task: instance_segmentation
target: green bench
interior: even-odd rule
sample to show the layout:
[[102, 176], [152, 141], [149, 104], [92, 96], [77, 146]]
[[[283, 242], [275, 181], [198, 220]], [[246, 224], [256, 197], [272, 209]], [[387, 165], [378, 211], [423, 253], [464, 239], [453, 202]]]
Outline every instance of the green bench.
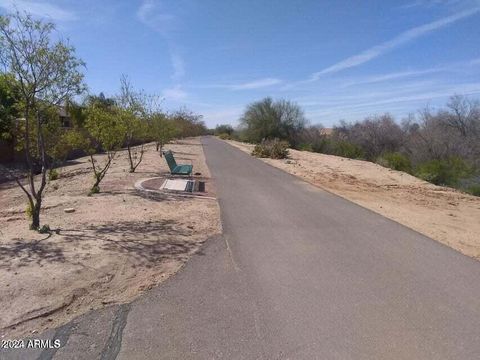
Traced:
[[171, 175], [192, 175], [193, 165], [178, 165], [175, 160], [175, 159], [171, 150], [169, 150], [163, 153], [170, 170]]

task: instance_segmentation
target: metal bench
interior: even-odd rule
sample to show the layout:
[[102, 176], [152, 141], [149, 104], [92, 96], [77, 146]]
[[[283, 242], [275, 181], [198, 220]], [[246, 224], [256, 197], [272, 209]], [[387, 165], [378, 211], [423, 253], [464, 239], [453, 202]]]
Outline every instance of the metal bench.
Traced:
[[175, 159], [171, 150], [169, 150], [163, 153], [170, 170], [171, 175], [184, 175], [191, 176], [193, 169], [193, 165], [177, 164]]

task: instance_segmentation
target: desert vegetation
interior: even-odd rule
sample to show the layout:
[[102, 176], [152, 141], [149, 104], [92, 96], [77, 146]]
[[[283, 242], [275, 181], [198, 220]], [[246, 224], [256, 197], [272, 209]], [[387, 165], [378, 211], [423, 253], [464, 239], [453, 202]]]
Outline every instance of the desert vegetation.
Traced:
[[434, 110], [427, 108], [398, 122], [389, 113], [367, 117], [362, 120], [351, 122], [340, 121], [330, 133], [322, 132], [322, 125], [310, 125], [299, 105], [285, 100], [275, 101], [269, 98], [248, 105], [237, 129], [227, 132], [224, 125], [217, 127], [216, 134], [225, 139], [234, 139], [255, 144], [252, 154], [259, 157], [283, 158], [288, 155], [287, 147], [305, 151], [309, 151], [355, 159], [366, 160], [396, 170], [405, 172], [437, 185], [443, 185], [457, 188], [475, 195], [480, 196], [480, 105], [479, 101], [460, 95], [453, 95], [442, 109]]
[[[102, 182], [121, 148], [127, 148], [128, 172], [134, 172], [141, 165], [146, 148], [142, 144], [154, 141], [160, 154], [164, 145], [174, 138], [197, 136], [208, 132], [201, 116], [185, 109], [167, 113], [162, 110], [157, 96], [135, 89], [126, 75], [121, 76], [119, 94], [107, 98], [102, 92], [98, 95], [88, 93], [83, 74], [85, 63], [76, 55], [75, 48], [66, 41], [56, 39], [54, 23], [34, 19], [28, 14], [17, 12], [11, 15], [0, 16], [0, 114], [0, 141], [15, 147], [17, 152], [23, 154], [22, 168], [9, 169], [9, 173], [26, 196], [26, 213], [31, 218], [30, 229], [41, 230], [40, 216], [47, 182], [59, 177], [56, 169], [75, 153], [89, 156], [93, 177], [90, 194], [98, 193]], [[48, 231], [48, 225], [43, 230]]]

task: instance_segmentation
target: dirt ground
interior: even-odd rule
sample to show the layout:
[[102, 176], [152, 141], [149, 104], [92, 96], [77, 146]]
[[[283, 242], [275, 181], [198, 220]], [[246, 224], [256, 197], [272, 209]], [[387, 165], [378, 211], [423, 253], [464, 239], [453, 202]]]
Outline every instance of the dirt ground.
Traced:
[[[94, 178], [87, 158], [80, 158], [60, 170], [60, 179], [48, 183], [41, 220], [42, 224], [48, 224], [54, 231], [51, 235], [38, 233], [28, 230], [29, 222], [25, 214], [26, 197], [13, 182], [0, 183], [0, 306], [2, 315], [0, 319], [1, 337], [33, 333], [62, 324], [84, 312], [114, 303], [127, 302], [164, 280], [177, 271], [207, 238], [221, 231], [219, 208], [216, 199], [173, 197], [160, 201], [143, 198], [132, 187], [140, 179], [166, 175], [169, 170], [152, 143], [147, 148], [143, 161], [135, 173], [129, 173], [126, 151], [119, 152], [101, 187], [101, 193], [90, 197], [86, 196]], [[200, 172], [203, 178], [210, 178], [199, 139], [189, 139], [165, 146], [173, 150], [179, 163], [192, 161], [194, 172]], [[75, 208], [75, 213], [65, 213], [66, 208]], [[213, 185], [207, 179], [207, 189]]]
[[[287, 172], [297, 176], [314, 185], [318, 186], [404, 225], [457, 250], [470, 257], [480, 259], [480, 198], [469, 195], [451, 188], [436, 186], [405, 173], [389, 169], [370, 162], [349, 159], [335, 156], [296, 150], [290, 150], [289, 159], [285, 160], [261, 159], [264, 161]], [[253, 149], [253, 145], [232, 141], [226, 141], [232, 145], [248, 153]]]

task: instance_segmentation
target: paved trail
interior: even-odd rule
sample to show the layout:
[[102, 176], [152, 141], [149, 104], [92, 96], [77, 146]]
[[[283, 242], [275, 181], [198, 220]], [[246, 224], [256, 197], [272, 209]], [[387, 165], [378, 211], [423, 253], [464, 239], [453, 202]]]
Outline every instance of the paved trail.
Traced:
[[224, 235], [208, 241], [206, 246], [174, 277], [133, 303], [88, 314], [58, 330], [57, 335], [69, 340], [66, 347], [56, 352], [44, 352], [41, 358], [171, 359], [480, 359], [480, 264], [428, 238], [336, 196], [313, 187], [214, 138], [205, 138], [204, 144], [207, 161], [216, 183], [221, 206]]

